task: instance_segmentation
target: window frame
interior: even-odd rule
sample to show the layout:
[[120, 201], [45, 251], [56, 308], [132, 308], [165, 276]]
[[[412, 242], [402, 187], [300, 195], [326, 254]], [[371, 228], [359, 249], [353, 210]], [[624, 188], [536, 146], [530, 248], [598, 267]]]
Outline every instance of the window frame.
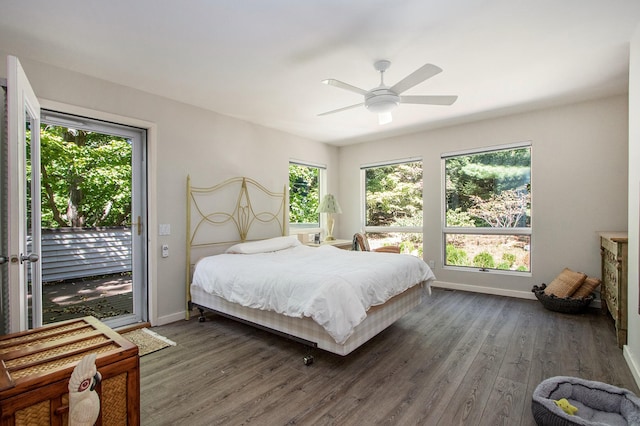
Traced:
[[[366, 173], [367, 169], [382, 167], [393, 166], [402, 164], [420, 162], [422, 166], [422, 181], [424, 187], [424, 162], [422, 157], [411, 157], [407, 158], [366, 164], [360, 166], [360, 217], [361, 228], [364, 233], [385, 233], [422, 234], [422, 247], [424, 253], [424, 218], [421, 226], [377, 226], [367, 225], [367, 200]], [[424, 188], [422, 192], [423, 208], [424, 211]]]
[[[290, 209], [290, 194], [287, 195], [287, 208], [289, 211], [288, 218], [290, 234], [299, 234], [320, 232], [325, 226], [325, 220], [324, 215], [318, 214], [319, 223], [297, 223], [291, 222]], [[292, 165], [318, 169], [318, 191], [319, 201], [323, 198], [326, 193], [327, 181], [327, 166], [325, 165], [302, 160], [290, 159], [288, 163], [288, 168]]]
[[468, 235], [490, 235], [495, 236], [506, 235], [513, 236], [524, 235], [529, 237], [529, 253], [532, 253], [533, 243], [533, 197], [531, 191], [531, 199], [529, 209], [530, 223], [529, 227], [448, 227], [446, 222], [447, 202], [446, 183], [447, 179], [446, 170], [446, 160], [450, 158], [472, 155], [526, 148], [530, 149], [529, 181], [530, 185], [533, 177], [533, 145], [531, 141], [523, 141], [514, 143], [490, 146], [445, 153], [441, 154], [441, 237], [441, 262], [443, 269], [473, 272], [513, 275], [523, 277], [531, 277], [533, 273], [533, 258], [529, 257], [529, 271], [508, 270], [489, 268], [491, 269], [474, 266], [446, 265], [447, 255], [446, 251], [447, 235], [455, 234]]

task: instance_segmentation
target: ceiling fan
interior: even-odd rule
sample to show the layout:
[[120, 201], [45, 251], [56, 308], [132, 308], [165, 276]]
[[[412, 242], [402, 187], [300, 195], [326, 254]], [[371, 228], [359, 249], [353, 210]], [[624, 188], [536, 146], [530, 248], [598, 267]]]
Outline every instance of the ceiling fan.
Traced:
[[380, 85], [368, 91], [340, 81], [335, 79], [325, 79], [322, 83], [344, 89], [364, 96], [364, 102], [322, 113], [317, 115], [322, 116], [358, 107], [364, 106], [370, 111], [378, 114], [380, 124], [386, 124], [392, 121], [391, 111], [401, 103], [408, 104], [451, 105], [457, 100], [457, 96], [401, 96], [402, 93], [424, 81], [442, 72], [441, 68], [431, 64], [426, 64], [415, 71], [391, 87], [384, 85], [384, 73], [391, 64], [389, 60], [379, 60], [374, 63], [374, 68], [380, 72]]

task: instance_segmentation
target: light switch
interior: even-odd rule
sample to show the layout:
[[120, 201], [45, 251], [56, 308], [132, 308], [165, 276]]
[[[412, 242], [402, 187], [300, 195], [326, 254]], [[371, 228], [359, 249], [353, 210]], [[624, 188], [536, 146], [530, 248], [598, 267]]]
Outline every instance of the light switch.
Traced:
[[166, 236], [170, 235], [171, 231], [170, 228], [170, 224], [160, 224], [159, 227], [159, 235], [162, 236]]
[[167, 244], [163, 244], [161, 247], [161, 254], [163, 258], [167, 258], [169, 255], [169, 248]]

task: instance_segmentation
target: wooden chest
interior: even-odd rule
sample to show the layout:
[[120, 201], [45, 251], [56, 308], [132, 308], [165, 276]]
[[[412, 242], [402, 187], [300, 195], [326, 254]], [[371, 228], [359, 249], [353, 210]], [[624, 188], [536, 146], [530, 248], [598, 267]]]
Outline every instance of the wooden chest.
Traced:
[[601, 290], [602, 308], [605, 313], [609, 312], [613, 318], [615, 325], [618, 345], [621, 349], [627, 342], [627, 310], [628, 300], [627, 287], [628, 259], [627, 252], [628, 244], [627, 233], [618, 232], [616, 233], [602, 233], [600, 236], [601, 243], [602, 269], [602, 286]]
[[72, 372], [79, 360], [89, 353], [97, 353], [96, 366], [102, 377], [102, 381], [96, 388], [102, 405], [96, 425], [139, 425], [140, 407], [139, 359], [137, 346], [125, 339], [92, 316], [52, 324], [36, 329], [0, 337], [0, 425], [68, 425], [68, 382]]

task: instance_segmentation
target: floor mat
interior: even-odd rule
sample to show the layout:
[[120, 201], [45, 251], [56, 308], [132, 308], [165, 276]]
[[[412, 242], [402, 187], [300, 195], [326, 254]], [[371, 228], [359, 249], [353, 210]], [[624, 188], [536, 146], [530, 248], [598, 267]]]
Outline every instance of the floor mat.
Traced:
[[157, 351], [170, 346], [176, 346], [176, 343], [165, 337], [158, 334], [147, 328], [141, 328], [128, 332], [124, 333], [121, 335], [139, 347], [139, 356], [143, 356]]

